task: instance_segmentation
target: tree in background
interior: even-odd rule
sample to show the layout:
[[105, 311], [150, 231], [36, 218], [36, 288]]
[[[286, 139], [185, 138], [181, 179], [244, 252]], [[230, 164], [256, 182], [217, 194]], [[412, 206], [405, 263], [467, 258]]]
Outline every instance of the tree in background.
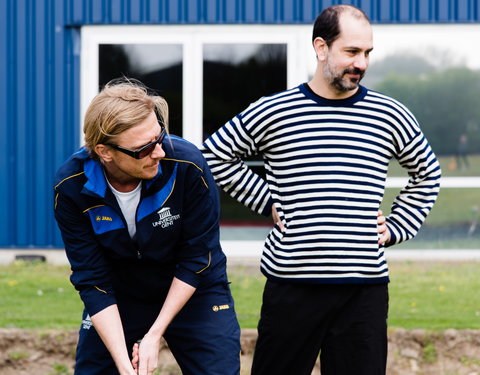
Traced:
[[[480, 72], [463, 67], [448, 67], [444, 69], [436, 69], [426, 61], [417, 56], [407, 55], [397, 56], [384, 60], [376, 69], [372, 69], [378, 82], [372, 87], [376, 90], [391, 96], [404, 103], [414, 113], [437, 155], [441, 156], [456, 155], [460, 140], [463, 136], [468, 138], [468, 153], [480, 153]], [[389, 71], [385, 68], [392, 65], [387, 61], [394, 62], [397, 69]], [[382, 79], [378, 78], [378, 71], [388, 72]]]

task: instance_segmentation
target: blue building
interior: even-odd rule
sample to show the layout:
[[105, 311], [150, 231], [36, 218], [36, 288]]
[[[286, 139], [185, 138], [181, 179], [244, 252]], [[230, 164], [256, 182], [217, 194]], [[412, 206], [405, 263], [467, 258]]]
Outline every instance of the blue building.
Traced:
[[[81, 119], [86, 107], [99, 88], [111, 78], [122, 74], [137, 76], [159, 90], [171, 104], [172, 131], [198, 144], [203, 138], [254, 98], [307, 80], [310, 74], [313, 58], [308, 59], [311, 26], [317, 14], [326, 6], [342, 3], [354, 4], [366, 12], [374, 25], [476, 25], [480, 19], [480, 0], [359, 0], [343, 1], [309, 0], [0, 0], [0, 74], [2, 85], [0, 98], [0, 248], [46, 248], [63, 246], [53, 215], [53, 177], [58, 166], [82, 144]], [[222, 90], [231, 91], [235, 99], [225, 103], [213, 94]], [[238, 82], [223, 80], [221, 73], [238, 78]], [[251, 82], [240, 77], [253, 77]]]

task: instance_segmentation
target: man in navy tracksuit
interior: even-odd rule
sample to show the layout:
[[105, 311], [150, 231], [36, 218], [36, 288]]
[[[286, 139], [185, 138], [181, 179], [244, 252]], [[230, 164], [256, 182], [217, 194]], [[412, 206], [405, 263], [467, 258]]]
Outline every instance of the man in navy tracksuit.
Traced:
[[[71, 156], [58, 171], [55, 184], [55, 216], [61, 231], [72, 270], [71, 281], [80, 294], [85, 306], [77, 352], [75, 374], [151, 374], [157, 366], [160, 340], [164, 336], [184, 374], [213, 374], [226, 375], [239, 373], [240, 332], [226, 274], [226, 259], [219, 243], [219, 210], [218, 193], [205, 160], [195, 146], [180, 138], [166, 135], [167, 105], [163, 98], [150, 94], [138, 83], [123, 81], [108, 85], [95, 98], [87, 111], [84, 128], [86, 146]], [[133, 347], [133, 360], [128, 356]]]

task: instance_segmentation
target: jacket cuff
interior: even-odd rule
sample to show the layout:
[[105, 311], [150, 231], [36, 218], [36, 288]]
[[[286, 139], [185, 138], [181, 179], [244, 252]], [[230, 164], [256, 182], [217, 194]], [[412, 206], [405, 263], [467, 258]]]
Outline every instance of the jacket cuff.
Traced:
[[175, 273], [175, 277], [180, 280], [186, 283], [195, 288], [198, 288], [201, 278], [199, 275], [187, 269], [180, 266], [178, 266]]
[[91, 287], [80, 291], [80, 296], [85, 306], [86, 311], [92, 316], [106, 308], [117, 303], [115, 296], [111, 293], [98, 289], [94, 287]]

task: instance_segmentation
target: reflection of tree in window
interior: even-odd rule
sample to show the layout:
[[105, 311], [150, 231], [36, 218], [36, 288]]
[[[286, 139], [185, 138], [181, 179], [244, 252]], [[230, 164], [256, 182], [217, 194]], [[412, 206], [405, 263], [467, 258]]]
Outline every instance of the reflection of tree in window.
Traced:
[[453, 63], [447, 63], [441, 66], [434, 66], [417, 55], [395, 55], [398, 65], [394, 68], [392, 59], [388, 57], [378, 63], [372, 65], [368, 74], [373, 73], [376, 81], [373, 88], [397, 99], [406, 105], [414, 114], [418, 120], [433, 149], [437, 155], [442, 166], [443, 176], [476, 176], [480, 175], [480, 169], [473, 168], [474, 162], [470, 163], [462, 169], [455, 166], [455, 155], [458, 151], [458, 141], [462, 135], [468, 138], [468, 152], [472, 154], [472, 160], [480, 160], [480, 107], [477, 102], [480, 95], [480, 71]]
[[[261, 44], [259, 45], [204, 45], [204, 52], [209, 52], [210, 57], [204, 61], [203, 126], [204, 138], [211, 134], [235, 115], [246, 108], [249, 104], [262, 96], [269, 95], [286, 89], [286, 44]], [[212, 57], [212, 48], [218, 49], [222, 53]], [[242, 56], [238, 57], [240, 48], [247, 50]]]
[[[450, 56], [439, 51], [434, 54], [439, 57], [434, 65], [430, 54], [430, 59], [413, 53], [401, 52], [386, 57], [370, 66], [365, 82], [366, 86], [390, 95], [403, 103], [413, 112], [429, 141], [441, 164], [443, 177], [480, 176], [480, 107], [477, 102], [480, 95], [480, 71], [468, 68], [461, 62], [450, 60]], [[398, 246], [398, 249], [425, 249], [430, 248], [453, 249], [460, 248], [467, 249], [478, 248], [480, 243], [480, 232], [477, 228], [479, 217], [479, 189], [442, 187], [440, 194], [435, 206], [416, 238]], [[389, 214], [390, 208], [385, 202], [392, 202], [399, 190], [392, 187], [386, 191], [382, 209], [385, 214]], [[389, 176], [406, 175], [406, 171], [395, 162], [390, 165]], [[468, 163], [460, 164], [459, 153], [468, 158]]]
[[395, 75], [405, 75], [420, 76], [434, 70], [436, 68], [421, 56], [410, 54], [406, 52], [389, 55], [382, 59], [371, 64], [368, 69], [365, 77], [362, 83], [365, 87], [371, 88], [375, 87], [383, 79], [390, 74]]
[[[287, 75], [287, 66], [286, 61], [287, 49], [285, 44], [208, 44], [204, 46], [203, 111], [203, 133], [206, 138], [234, 116], [247, 108], [249, 104], [263, 96], [270, 95], [286, 89]], [[242, 223], [262, 222], [271, 226], [271, 219], [255, 214], [220, 189], [221, 207], [221, 218], [222, 224], [231, 223], [236, 226]], [[265, 173], [261, 159], [257, 154], [245, 159], [255, 173], [264, 176]]]
[[[164, 49], [169, 50], [177, 48], [181, 50], [181, 45], [123, 45], [101, 44], [99, 47], [99, 87], [101, 87], [113, 79], [124, 76], [137, 79], [166, 99], [169, 105], [170, 118], [169, 123], [170, 133], [182, 136], [182, 84], [183, 78], [182, 71], [183, 67], [181, 58], [168, 64], [162, 64], [159, 60], [158, 50]], [[149, 65], [141, 64], [142, 59], [148, 60]]]
[[99, 90], [108, 82], [113, 79], [123, 76], [130, 76], [130, 67], [129, 56], [125, 52], [121, 45], [104, 45], [99, 46]]

